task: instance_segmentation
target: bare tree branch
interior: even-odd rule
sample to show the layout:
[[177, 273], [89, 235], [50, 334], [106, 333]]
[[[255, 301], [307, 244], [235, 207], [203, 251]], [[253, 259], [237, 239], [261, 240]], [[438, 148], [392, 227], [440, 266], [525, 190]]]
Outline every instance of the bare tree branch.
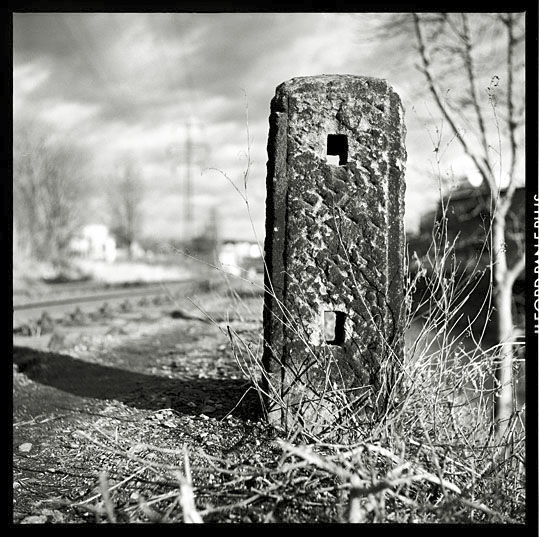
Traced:
[[464, 62], [470, 87], [470, 93], [472, 102], [477, 118], [483, 148], [485, 155], [485, 160], [489, 168], [490, 173], [492, 174], [492, 169], [488, 157], [488, 145], [484, 119], [481, 110], [477, 93], [475, 72], [472, 54], [472, 45], [469, 28], [467, 15], [463, 12], [462, 16], [463, 24], [463, 31], [462, 38], [464, 46]]
[[507, 280], [507, 284], [512, 287], [515, 281], [520, 274], [525, 268], [526, 261], [524, 253], [522, 255], [511, 269], [507, 270], [506, 276]]
[[[417, 13], [413, 15], [415, 35], [422, 64], [421, 70], [425, 76], [430, 91], [444, 119], [458, 135], [457, 119], [462, 115], [466, 123], [472, 121], [479, 134], [480, 147], [476, 149], [471, 141], [457, 136], [466, 155], [470, 157], [489, 189], [491, 196], [491, 231], [493, 257], [491, 267], [496, 291], [494, 295], [497, 313], [497, 330], [500, 343], [500, 358], [496, 370], [496, 377], [501, 388], [495, 403], [496, 431], [501, 438], [514, 411], [516, 402], [513, 395], [512, 372], [515, 327], [512, 308], [513, 284], [525, 266], [525, 257], [522, 253], [521, 242], [522, 236], [515, 238], [518, 260], [509, 269], [506, 243], [510, 234], [518, 228], [510, 229], [508, 217], [514, 209], [512, 203], [517, 184], [516, 179], [516, 165], [518, 154], [517, 128], [520, 124], [520, 112], [515, 93], [515, 69], [521, 69], [515, 63], [517, 40], [515, 29], [522, 17], [517, 14], [501, 15], [492, 19], [505, 25], [507, 35], [505, 57], [501, 62], [506, 65], [507, 79], [505, 90], [498, 91], [499, 76], [490, 74], [491, 82], [487, 89], [496, 127], [499, 148], [497, 152], [500, 162], [499, 173], [503, 171], [502, 160], [504, 155], [503, 141], [508, 140], [510, 155], [508, 187], [504, 190], [496, 178], [492, 148], [488, 142], [488, 135], [477, 89], [477, 66], [474, 62], [474, 47], [467, 15], [462, 15], [462, 28], [448, 15], [443, 16], [447, 26], [462, 44], [462, 50], [456, 53], [463, 59], [464, 68], [461, 74], [468, 88], [469, 101], [460, 99], [462, 110], [455, 109], [443, 100], [437, 75], [441, 69], [448, 69], [444, 62], [451, 62], [455, 57], [454, 44], [447, 42], [447, 35], [441, 34], [427, 34], [436, 44], [437, 53], [436, 58], [427, 52], [427, 39], [423, 33], [424, 21]], [[475, 113], [466, 118], [465, 111], [470, 104]], [[502, 114], [498, 115], [497, 107], [503, 100]], [[504, 110], [506, 114], [503, 126], [499, 122]], [[482, 71], [485, 76], [488, 72], [482, 64]]]
[[13, 166], [14, 206], [18, 229], [21, 230], [35, 257], [62, 266], [67, 259], [69, 242], [79, 222], [81, 200], [83, 195], [80, 177], [82, 155], [78, 149], [70, 144], [53, 142], [44, 135], [35, 125], [17, 124], [14, 128]]
[[128, 255], [131, 256], [132, 247], [139, 234], [142, 217], [141, 210], [141, 205], [143, 198], [143, 181], [138, 169], [134, 162], [128, 157], [124, 161], [119, 163], [115, 176], [111, 181], [108, 193], [113, 229], [118, 239], [126, 245], [128, 250]]
[[489, 171], [490, 167], [484, 158], [479, 158], [471, 149], [461, 134], [453, 118], [444, 104], [443, 100], [432, 76], [430, 62], [427, 53], [419, 16], [415, 12], [413, 15], [415, 32], [422, 63], [422, 71], [426, 78], [431, 92], [439, 108], [455, 134], [457, 134], [458, 139], [465, 152], [473, 161], [476, 167], [485, 181], [490, 187], [493, 192], [497, 191], [493, 176]]
[[509, 209], [516, 186], [515, 175], [515, 171], [517, 155], [516, 132], [516, 123], [514, 117], [514, 106], [513, 93], [514, 85], [513, 70], [515, 42], [513, 27], [513, 19], [512, 14], [508, 14], [505, 23], [507, 30], [507, 102], [508, 116], [507, 121], [509, 132], [509, 136], [511, 155], [508, 190], [506, 192], [504, 204], [502, 209], [506, 214]]

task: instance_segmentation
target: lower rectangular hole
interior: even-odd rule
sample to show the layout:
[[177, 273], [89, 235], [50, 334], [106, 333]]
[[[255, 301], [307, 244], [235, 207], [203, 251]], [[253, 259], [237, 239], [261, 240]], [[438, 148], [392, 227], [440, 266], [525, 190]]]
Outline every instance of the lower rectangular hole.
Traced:
[[[346, 135], [340, 134], [327, 134], [327, 161], [329, 164], [342, 166], [347, 164], [348, 160], [348, 140]], [[336, 157], [338, 158], [331, 158]]]
[[346, 316], [344, 312], [336, 311], [324, 311], [323, 317], [324, 329], [324, 335], [326, 343], [334, 345], [341, 345], [344, 343], [345, 335], [345, 322]]

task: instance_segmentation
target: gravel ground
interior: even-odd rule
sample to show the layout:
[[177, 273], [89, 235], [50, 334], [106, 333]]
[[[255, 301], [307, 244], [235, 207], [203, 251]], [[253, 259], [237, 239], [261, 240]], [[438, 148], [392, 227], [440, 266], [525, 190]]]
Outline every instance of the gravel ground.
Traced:
[[[33, 337], [14, 336], [13, 415], [13, 520], [15, 524], [125, 522], [181, 522], [193, 516], [206, 522], [243, 522], [328, 520], [327, 508], [297, 506], [292, 499], [274, 498], [264, 488], [263, 476], [275, 465], [282, 451], [276, 441], [276, 431], [262, 422], [258, 396], [233, 356], [227, 328], [236, 332], [255, 353], [260, 353], [262, 297], [236, 297], [208, 294], [181, 305], [183, 312], [200, 315], [202, 309], [219, 323], [204, 322], [170, 314], [178, 305], [140, 310], [81, 325], [56, 327], [51, 333]], [[191, 493], [193, 500], [194, 516], [183, 502]]]

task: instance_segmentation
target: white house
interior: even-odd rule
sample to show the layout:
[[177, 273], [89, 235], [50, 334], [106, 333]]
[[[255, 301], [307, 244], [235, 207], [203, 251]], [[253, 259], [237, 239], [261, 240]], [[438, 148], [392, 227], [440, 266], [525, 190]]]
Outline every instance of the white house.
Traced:
[[228, 273], [238, 276], [243, 274], [247, 271], [254, 271], [253, 262], [261, 259], [261, 253], [258, 244], [246, 241], [228, 241], [223, 243], [218, 255], [219, 261], [223, 270]]
[[70, 246], [71, 251], [76, 254], [94, 260], [103, 260], [107, 262], [114, 262], [117, 256], [116, 241], [111, 235], [106, 225], [100, 224], [90, 224], [83, 227], [80, 233], [75, 236], [72, 240]]

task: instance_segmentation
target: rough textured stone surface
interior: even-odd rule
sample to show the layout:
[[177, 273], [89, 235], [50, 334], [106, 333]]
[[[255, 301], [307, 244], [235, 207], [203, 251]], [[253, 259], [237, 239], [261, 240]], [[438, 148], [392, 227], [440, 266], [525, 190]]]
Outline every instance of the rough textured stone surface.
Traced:
[[[381, 409], [392, 385], [393, 370], [403, 356], [403, 339], [399, 320], [403, 301], [404, 205], [405, 131], [402, 106], [398, 96], [384, 80], [357, 76], [323, 75], [293, 79], [280, 85], [271, 104], [267, 173], [266, 237], [266, 292], [264, 312], [264, 365], [268, 374], [269, 418], [291, 428], [298, 422], [306, 429], [345, 428], [360, 416], [371, 416]], [[324, 312], [342, 312], [339, 316], [344, 319], [344, 340], [338, 344], [328, 344], [324, 331]], [[346, 135], [346, 164], [340, 165], [327, 155], [328, 135]]]

